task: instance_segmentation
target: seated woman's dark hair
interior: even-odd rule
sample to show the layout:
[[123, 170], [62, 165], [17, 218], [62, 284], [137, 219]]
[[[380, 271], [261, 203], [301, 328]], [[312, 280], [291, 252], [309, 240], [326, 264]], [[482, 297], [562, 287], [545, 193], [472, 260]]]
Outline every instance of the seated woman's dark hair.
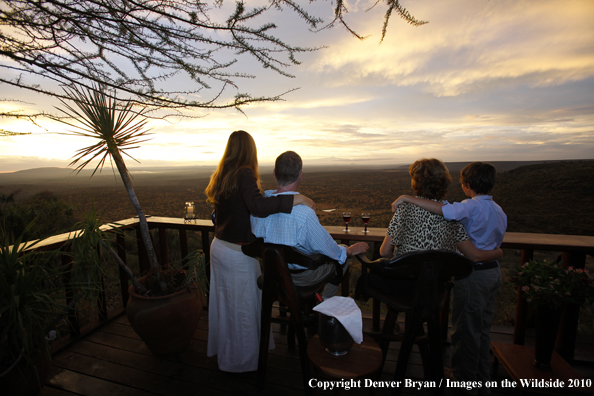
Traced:
[[439, 200], [443, 200], [446, 196], [449, 185], [452, 179], [448, 169], [443, 162], [437, 159], [422, 159], [413, 163], [409, 168], [409, 173], [411, 177], [411, 186], [416, 195], [425, 198]]

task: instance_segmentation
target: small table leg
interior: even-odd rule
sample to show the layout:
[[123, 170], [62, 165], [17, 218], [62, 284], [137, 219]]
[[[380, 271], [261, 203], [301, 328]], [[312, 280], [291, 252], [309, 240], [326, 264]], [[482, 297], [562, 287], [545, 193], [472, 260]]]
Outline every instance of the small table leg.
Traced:
[[499, 359], [494, 354], [494, 358], [492, 368], [492, 377], [497, 377], [499, 364]]

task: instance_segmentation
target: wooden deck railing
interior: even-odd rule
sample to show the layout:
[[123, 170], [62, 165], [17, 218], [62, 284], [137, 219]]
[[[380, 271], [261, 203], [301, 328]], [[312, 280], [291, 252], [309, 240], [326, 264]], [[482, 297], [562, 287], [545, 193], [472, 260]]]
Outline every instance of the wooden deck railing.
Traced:
[[[521, 263], [531, 259], [535, 250], [555, 251], [562, 253], [564, 265], [569, 265], [579, 268], [584, 268], [587, 255], [594, 255], [594, 237], [564, 235], [521, 233], [507, 232], [501, 248], [521, 250]], [[153, 217], [147, 219], [151, 230], [157, 230], [157, 250], [162, 265], [167, 265], [169, 256], [167, 240], [167, 230], [177, 230], [179, 234], [179, 246], [181, 257], [186, 257], [189, 252], [187, 231], [201, 232], [201, 245], [205, 253], [209, 258], [210, 245], [214, 232], [214, 227], [211, 220], [201, 220], [185, 221], [181, 218]], [[343, 227], [328, 226], [325, 227], [335, 240], [347, 245], [357, 241], [364, 241], [373, 246], [374, 255], [378, 257], [379, 247], [386, 234], [387, 228], [368, 228], [368, 233], [363, 233], [362, 227], [349, 227], [349, 233], [343, 231]], [[137, 217], [117, 222], [119, 230], [126, 231], [116, 235], [117, 251], [123, 261], [127, 263], [125, 243], [131, 231], [135, 233], [134, 237], [137, 241], [140, 272], [145, 273], [149, 269], [148, 259], [141, 240]], [[565, 359], [573, 359], [577, 330], [579, 307], [566, 307], [558, 344], [558, 351]], [[514, 343], [523, 344], [525, 336], [526, 303], [519, 295], [516, 310], [516, 321], [514, 331]], [[68, 249], [69, 242], [75, 237], [77, 233], [68, 233], [51, 237], [36, 245], [36, 249]], [[128, 278], [120, 271], [120, 288], [122, 297], [121, 306], [114, 308], [111, 312], [100, 312], [98, 326], [109, 317], [113, 316], [113, 311], [121, 312], [125, 308], [128, 297]], [[71, 317], [72, 327], [71, 336], [78, 336], [81, 328], [76, 321], [76, 314]], [[379, 304], [374, 304], [375, 325], [379, 326]], [[343, 282], [343, 295], [349, 295], [348, 282]]]
[[[562, 262], [565, 267], [572, 266], [576, 268], [585, 268], [586, 255], [594, 255], [594, 237], [588, 236], [506, 232], [501, 248], [506, 249], [516, 249], [521, 251], [520, 263], [524, 263], [533, 258], [535, 250], [560, 252], [562, 256]], [[576, 341], [580, 306], [576, 305], [565, 305], [557, 339], [556, 348], [560, 355], [568, 360], [573, 360]], [[352, 241], [366, 241], [374, 243], [374, 257], [380, 256], [378, 250], [387, 232], [387, 228], [369, 228], [367, 234], [362, 233], [363, 228], [349, 227], [349, 233], [344, 232], [342, 227], [325, 227], [334, 238], [347, 245]], [[514, 343], [524, 345], [526, 329], [526, 322], [528, 311], [527, 304], [519, 289], [517, 298], [514, 331]], [[373, 311], [373, 327], [379, 329], [379, 304], [374, 300]]]

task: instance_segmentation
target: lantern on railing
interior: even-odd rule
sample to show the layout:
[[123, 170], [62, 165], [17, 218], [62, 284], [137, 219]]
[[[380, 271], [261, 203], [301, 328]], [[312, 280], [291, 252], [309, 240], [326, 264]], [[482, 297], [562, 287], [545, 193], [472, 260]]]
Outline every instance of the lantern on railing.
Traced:
[[194, 202], [186, 202], [185, 205], [185, 209], [184, 220], [186, 221], [190, 221], [195, 220], [196, 216]]

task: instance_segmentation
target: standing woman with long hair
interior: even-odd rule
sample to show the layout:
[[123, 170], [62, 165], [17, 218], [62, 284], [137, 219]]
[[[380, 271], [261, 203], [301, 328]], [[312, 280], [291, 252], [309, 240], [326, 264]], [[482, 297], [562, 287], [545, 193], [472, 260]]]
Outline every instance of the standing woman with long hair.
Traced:
[[215, 205], [215, 236], [211, 246], [210, 261], [211, 267], [209, 309], [209, 327], [207, 357], [217, 355], [219, 369], [228, 372], [244, 372], [257, 370], [260, 332], [261, 293], [256, 282], [261, 273], [259, 261], [242, 253], [241, 246], [254, 240], [250, 224], [250, 214], [259, 217], [264, 217], [276, 213], [290, 213], [294, 205], [304, 204], [314, 209], [314, 202], [302, 195], [287, 195], [266, 198], [261, 194], [256, 145], [251, 135], [244, 131], [235, 131], [230, 135], [224, 154], [205, 191], [209, 202]]

